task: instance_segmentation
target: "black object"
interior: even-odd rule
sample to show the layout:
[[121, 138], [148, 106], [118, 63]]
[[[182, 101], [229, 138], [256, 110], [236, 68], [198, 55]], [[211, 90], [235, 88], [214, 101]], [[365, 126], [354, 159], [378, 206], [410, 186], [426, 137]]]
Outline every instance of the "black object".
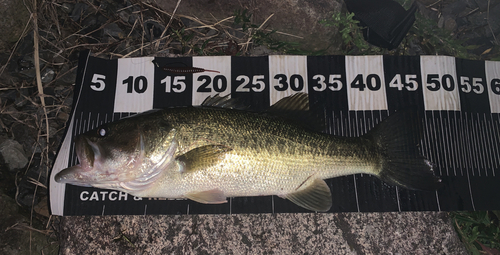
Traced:
[[360, 25], [363, 27], [363, 34], [366, 41], [376, 46], [389, 49], [390, 50], [396, 48], [405, 36], [415, 20], [414, 14], [417, 8], [415, 1], [409, 10], [405, 10], [401, 5], [394, 1], [390, 0], [344, 0], [348, 11], [354, 13], [356, 19], [360, 21]]

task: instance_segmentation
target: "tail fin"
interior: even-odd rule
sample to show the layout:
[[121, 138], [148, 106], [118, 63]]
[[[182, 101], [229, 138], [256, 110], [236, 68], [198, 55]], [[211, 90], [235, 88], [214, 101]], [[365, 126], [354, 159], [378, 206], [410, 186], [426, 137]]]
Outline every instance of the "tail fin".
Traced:
[[374, 145], [378, 148], [382, 156], [382, 167], [377, 177], [388, 183], [415, 190], [425, 190], [430, 191], [435, 190], [439, 187], [441, 180], [434, 175], [433, 164], [421, 155], [418, 149], [422, 135], [421, 120], [417, 115], [416, 111], [400, 111], [393, 114], [362, 137], [372, 141]]

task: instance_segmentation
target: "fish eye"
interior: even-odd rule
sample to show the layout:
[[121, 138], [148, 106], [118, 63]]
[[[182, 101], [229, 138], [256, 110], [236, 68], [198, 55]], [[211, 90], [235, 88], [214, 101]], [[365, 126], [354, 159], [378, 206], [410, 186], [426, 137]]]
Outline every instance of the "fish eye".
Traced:
[[97, 129], [97, 134], [101, 137], [105, 137], [108, 133], [108, 131], [106, 127], [101, 127]]

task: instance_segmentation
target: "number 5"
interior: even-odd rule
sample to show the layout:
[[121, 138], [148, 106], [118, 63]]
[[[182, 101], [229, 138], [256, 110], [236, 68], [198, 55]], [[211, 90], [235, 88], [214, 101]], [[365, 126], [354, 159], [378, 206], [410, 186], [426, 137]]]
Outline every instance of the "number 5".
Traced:
[[98, 91], [103, 91], [105, 88], [105, 82], [106, 76], [104, 75], [98, 74], [94, 74], [91, 82], [92, 82], [90, 86], [93, 90]]

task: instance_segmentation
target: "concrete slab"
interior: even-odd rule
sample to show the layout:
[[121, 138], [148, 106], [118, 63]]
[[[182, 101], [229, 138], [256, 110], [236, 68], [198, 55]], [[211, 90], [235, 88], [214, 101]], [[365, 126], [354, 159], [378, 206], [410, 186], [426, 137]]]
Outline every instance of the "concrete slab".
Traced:
[[84, 216], [62, 217], [60, 227], [60, 254], [467, 254], [454, 229], [446, 212], [406, 212], [402, 213], [376, 213], [298, 214], [206, 215], [163, 216]]

